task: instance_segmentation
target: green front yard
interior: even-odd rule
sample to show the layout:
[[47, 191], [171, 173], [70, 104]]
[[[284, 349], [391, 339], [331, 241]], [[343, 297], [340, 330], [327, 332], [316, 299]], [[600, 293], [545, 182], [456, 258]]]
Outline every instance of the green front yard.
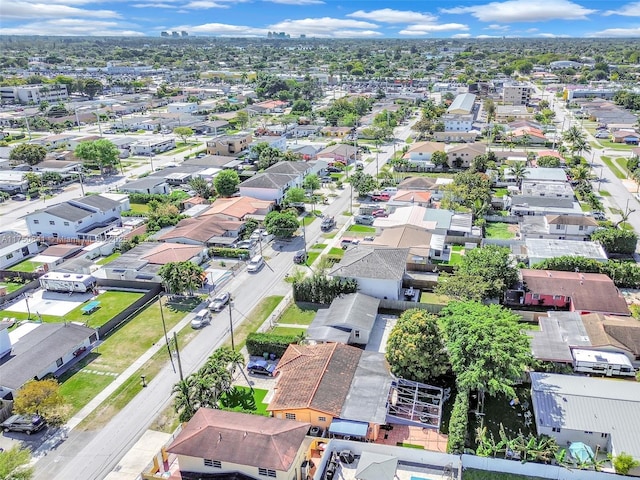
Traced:
[[65, 321], [86, 322], [88, 327], [95, 328], [100, 327], [130, 305], [143, 296], [144, 293], [115, 291], [106, 291], [98, 296], [95, 300], [100, 301], [100, 307], [94, 312], [90, 314], [84, 314], [81, 310], [86, 303], [77, 307], [62, 317]]
[[445, 305], [451, 301], [449, 297], [442, 295], [438, 295], [432, 292], [421, 292], [420, 303], [432, 304], [441, 305]]
[[301, 307], [294, 303], [291, 303], [285, 310], [277, 321], [278, 324], [288, 324], [309, 325], [314, 319], [318, 309], [317, 307]]
[[133, 212], [138, 213], [146, 215], [148, 213], [149, 209], [147, 204], [141, 204], [131, 203], [130, 205], [132, 213]]
[[620, 179], [624, 179], [626, 178], [626, 174], [621, 170], [620, 169], [617, 164], [615, 164], [611, 158], [606, 156], [601, 156], [602, 161], [606, 164], [609, 169], [616, 177]]
[[515, 238], [515, 233], [509, 229], [511, 224], [501, 222], [497, 223], [487, 223], [485, 226], [485, 238], [506, 239], [510, 239]]
[[220, 398], [221, 409], [226, 410], [251, 413], [258, 415], [269, 416], [270, 414], [266, 409], [268, 405], [264, 400], [269, 390], [259, 389], [253, 389], [242, 386], [234, 386], [231, 391], [223, 393]]
[[11, 271], [22, 272], [26, 272], [31, 273], [35, 272], [38, 267], [42, 265], [42, 264], [38, 262], [34, 262], [30, 260], [25, 260], [7, 269]]
[[292, 335], [297, 336], [305, 334], [306, 328], [281, 327], [279, 326], [270, 330], [269, 333], [276, 335], [290, 336]]
[[363, 225], [359, 225], [355, 224], [357, 225], [351, 225], [347, 230], [348, 232], [357, 233], [375, 233], [376, 231], [375, 227], [372, 227]]
[[306, 227], [308, 226], [315, 221], [317, 217], [315, 216], [306, 216], [302, 218], [301, 225], [305, 226]]
[[25, 285], [22, 283], [13, 282], [9, 281], [10, 282], [0, 282], [0, 287], [6, 287], [6, 294], [11, 293], [23, 287]]

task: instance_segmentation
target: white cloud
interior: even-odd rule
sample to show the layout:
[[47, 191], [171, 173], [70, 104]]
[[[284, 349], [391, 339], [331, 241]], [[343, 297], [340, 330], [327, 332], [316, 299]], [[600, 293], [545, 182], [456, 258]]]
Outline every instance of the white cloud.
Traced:
[[411, 11], [403, 11], [386, 8], [367, 12], [362, 10], [360, 10], [346, 15], [347, 17], [359, 18], [386, 23], [404, 23], [408, 24], [423, 23], [430, 23], [436, 21], [437, 17], [431, 14]]
[[544, 33], [540, 33], [536, 35], [543, 38], [569, 38], [569, 35], [564, 34]]
[[294, 36], [304, 34], [310, 37], [335, 37], [348, 36], [349, 38], [358, 37], [358, 32], [371, 37], [371, 32], [378, 28], [378, 25], [368, 22], [346, 19], [339, 19], [326, 17], [320, 18], [308, 18], [297, 20], [286, 20], [266, 27], [270, 30], [284, 31]]
[[55, 19], [38, 22], [29, 23], [7, 28], [0, 28], [0, 35], [59, 35], [63, 31], [65, 35], [74, 36], [145, 36], [144, 32], [136, 30], [137, 26], [129, 24], [111, 21], [106, 21], [79, 19]]
[[619, 7], [615, 10], [606, 11], [603, 15], [607, 16], [614, 15], [627, 16], [636, 17], [640, 16], [640, 2], [634, 2], [623, 6]]
[[452, 38], [470, 38], [472, 35], [468, 33], [461, 33], [453, 35], [452, 34]]
[[597, 32], [592, 33], [586, 36], [593, 37], [640, 37], [640, 27], [636, 28], [613, 28], [607, 29]]
[[163, 9], [161, 8], [170, 9], [175, 9], [179, 8], [175, 5], [170, 4], [166, 3], [138, 3], [136, 4], [132, 4], [131, 6], [135, 8], [156, 8]]
[[501, 38], [503, 37], [492, 35], [482, 34], [475, 37], [478, 39], [490, 39], [497, 38]]
[[229, 6], [225, 5], [215, 2], [207, 0], [194, 0], [183, 6], [184, 9], [191, 10], [204, 10], [214, 8], [229, 8]]
[[268, 32], [267, 29], [238, 25], [234, 25], [218, 23], [210, 23], [206, 24], [192, 26], [188, 25], [178, 26], [168, 28], [168, 30], [175, 31], [188, 31], [189, 33], [210, 35], [227, 36], [236, 36], [240, 37], [251, 36], [266, 36]]
[[511, 26], [507, 25], [491, 24], [484, 29], [487, 30], [503, 31], [507, 31], [511, 28], [509, 27]]
[[321, 0], [264, 0], [272, 3], [290, 5], [295, 5], [299, 6], [310, 5], [324, 4], [325, 2]]
[[477, 5], [465, 7], [458, 7], [441, 10], [445, 13], [456, 14], [470, 14], [481, 21], [506, 23], [511, 22], [533, 22], [557, 19], [568, 20], [581, 20], [586, 19], [588, 15], [596, 12], [598, 10], [588, 9], [568, 0], [537, 0], [533, 2], [529, 0], [510, 0], [502, 2], [493, 2], [483, 5]]
[[398, 32], [400, 35], [417, 36], [427, 35], [434, 32], [453, 31], [457, 30], [466, 31], [470, 29], [466, 24], [452, 23], [448, 23], [446, 24], [428, 24], [410, 25]]
[[[120, 14], [114, 11], [108, 10], [95, 10], [83, 9], [62, 5], [39, 3], [38, 4], [21, 1], [12, 1], [3, 3], [2, 16], [5, 19], [32, 19], [55, 18], [71, 18], [75, 17], [92, 18], [120, 18]], [[61, 31], [56, 33], [60, 35]]]
[[537, 28], [530, 28], [525, 31], [528, 33], [533, 33], [538, 32], [539, 29]]

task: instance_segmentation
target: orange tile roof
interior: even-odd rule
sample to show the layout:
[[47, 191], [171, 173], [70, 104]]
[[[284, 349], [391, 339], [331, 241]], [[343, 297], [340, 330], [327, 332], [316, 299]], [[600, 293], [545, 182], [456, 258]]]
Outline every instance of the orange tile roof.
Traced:
[[240, 196], [241, 197], [221, 198], [216, 199], [209, 209], [204, 212], [201, 216], [215, 215], [218, 214], [225, 215], [239, 219], [243, 219], [246, 215], [253, 215], [261, 211], [269, 212], [275, 202], [271, 201], [261, 200], [252, 197]]
[[188, 261], [202, 252], [203, 248], [202, 246], [198, 246], [173, 243], [163, 243], [147, 254], [141, 257], [152, 264], [161, 265], [172, 262], [179, 262]]

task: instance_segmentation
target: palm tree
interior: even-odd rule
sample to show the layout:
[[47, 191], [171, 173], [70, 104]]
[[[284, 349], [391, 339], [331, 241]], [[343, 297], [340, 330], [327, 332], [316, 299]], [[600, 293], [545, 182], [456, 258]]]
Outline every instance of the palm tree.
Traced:
[[526, 177], [527, 169], [525, 163], [521, 162], [515, 162], [510, 165], [509, 170], [511, 174], [515, 179], [518, 186], [521, 186], [522, 181]]
[[569, 173], [571, 177], [574, 182], [578, 182], [580, 184], [587, 183], [593, 179], [593, 175], [590, 170], [590, 168], [586, 165], [580, 164], [570, 169]]
[[184, 422], [189, 421], [195, 413], [197, 409], [193, 405], [192, 394], [196, 382], [196, 378], [194, 374], [192, 374], [175, 384], [172, 390], [176, 395], [174, 399], [174, 406], [175, 410], [179, 415], [179, 421]]

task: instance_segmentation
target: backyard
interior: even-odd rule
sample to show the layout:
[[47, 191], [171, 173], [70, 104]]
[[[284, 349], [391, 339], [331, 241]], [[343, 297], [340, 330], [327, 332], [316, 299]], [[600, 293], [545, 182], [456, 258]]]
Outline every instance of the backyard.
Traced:
[[284, 311], [277, 321], [278, 324], [310, 325], [314, 318], [319, 307], [309, 307], [305, 306], [301, 307], [295, 303], [291, 303]]
[[503, 222], [497, 222], [493, 223], [487, 223], [485, 226], [485, 238], [502, 239], [511, 239], [515, 238], [514, 226]]
[[7, 269], [10, 271], [23, 272], [31, 273], [35, 272], [38, 267], [42, 265], [42, 264], [38, 262], [34, 262], [30, 260], [23, 260], [23, 261]]

